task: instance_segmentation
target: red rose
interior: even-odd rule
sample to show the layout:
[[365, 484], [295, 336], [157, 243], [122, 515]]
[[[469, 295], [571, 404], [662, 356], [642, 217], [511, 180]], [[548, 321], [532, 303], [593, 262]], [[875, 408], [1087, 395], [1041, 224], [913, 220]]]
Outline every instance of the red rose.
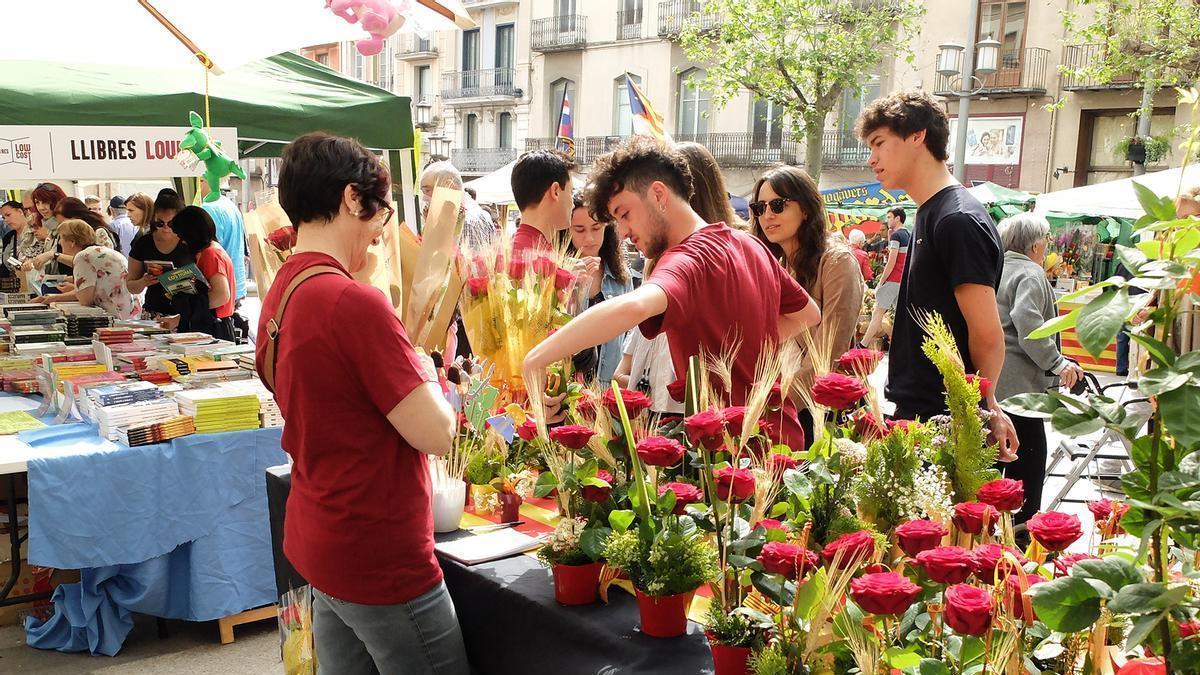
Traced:
[[[627, 414], [630, 420], [636, 419], [643, 411], [649, 409], [651, 401], [643, 392], [623, 389], [619, 392]], [[603, 397], [604, 406], [615, 418], [619, 418], [620, 413], [617, 404], [616, 396], [611, 388], [604, 390]]]
[[731, 406], [720, 411], [725, 422], [730, 434], [736, 436], [740, 435], [744, 423], [744, 419], [746, 408], [743, 406]]
[[850, 585], [850, 594], [857, 605], [867, 612], [878, 615], [898, 615], [903, 613], [912, 605], [921, 589], [902, 574], [891, 572], [867, 574], [853, 580]]
[[1027, 529], [1031, 537], [1048, 551], [1060, 552], [1064, 550], [1082, 536], [1081, 522], [1077, 516], [1054, 511], [1035, 514], [1027, 523]]
[[581, 415], [594, 418], [596, 410], [595, 405], [595, 397], [590, 393], [586, 391], [576, 400], [576, 411]]
[[1108, 520], [1116, 510], [1116, 520], [1119, 521], [1128, 510], [1130, 505], [1119, 501], [1112, 501], [1105, 498], [1095, 501], [1087, 502], [1087, 507], [1092, 513], [1098, 525]]
[[767, 519], [765, 518], [760, 520], [756, 524], [756, 528], [760, 527], [766, 530], [777, 530], [787, 533], [791, 529], [784, 523], [775, 519]]
[[815, 567], [819, 561], [818, 557], [811, 551], [798, 545], [775, 542], [768, 542], [763, 546], [760, 554], [757, 558], [766, 572], [781, 575], [788, 579], [793, 580], [803, 576], [806, 570]]
[[676, 440], [660, 436], [652, 436], [644, 439], [636, 445], [637, 454], [645, 464], [660, 467], [669, 467], [678, 464], [684, 455], [685, 449], [683, 445]]
[[549, 435], [550, 439], [561, 444], [566, 447], [573, 450], [580, 450], [586, 446], [591, 437], [595, 435], [595, 431], [589, 427], [581, 425], [568, 425], [555, 428], [549, 431]]
[[1116, 675], [1166, 675], [1166, 666], [1164, 657], [1145, 657], [1132, 659], [1125, 662], [1116, 673]]
[[555, 273], [555, 288], [561, 290], [569, 288], [576, 280], [576, 275], [565, 269], [559, 268]]
[[772, 474], [781, 475], [786, 469], [796, 469], [798, 465], [797, 461], [793, 458], [787, 455], [776, 453], [771, 456], [770, 465]]
[[720, 447], [724, 441], [725, 420], [722, 414], [715, 410], [706, 410], [685, 418], [685, 425], [687, 436], [692, 443], [698, 445], [702, 444], [711, 451]]
[[905, 419], [896, 419], [892, 420], [888, 420], [886, 423], [887, 432], [890, 433], [898, 429], [903, 432], [909, 431], [912, 426], [918, 424], [914, 421]]
[[1200, 633], [1200, 620], [1193, 619], [1186, 622], [1181, 622], [1179, 625], [1179, 632], [1181, 639], [1187, 639]]
[[537, 437], [538, 431], [536, 422], [531, 418], [527, 418], [525, 422], [518, 426], [516, 430], [518, 436], [525, 441], [532, 441]]
[[853, 416], [854, 428], [855, 434], [858, 439], [863, 442], [871, 440], [881, 439], [888, 434], [888, 428], [875, 417], [870, 411], [864, 409], [855, 412]]
[[485, 277], [475, 277], [468, 279], [467, 283], [470, 294], [474, 297], [478, 297], [486, 294], [489, 286], [489, 279]]
[[994, 583], [999, 567], [1001, 576], [1006, 576], [1015, 570], [1012, 562], [1004, 559], [1005, 550], [1010, 553], [1016, 558], [1018, 565], [1024, 565], [1027, 561], [1020, 551], [1010, 546], [1002, 547], [996, 544], [987, 544], [975, 548], [972, 552], [974, 563], [974, 574], [981, 581], [986, 584]]
[[900, 548], [910, 557], [914, 557], [921, 552], [937, 547], [944, 536], [948, 534], [948, 529], [940, 523], [928, 520], [912, 520], [899, 525], [895, 530]]
[[679, 402], [684, 402], [686, 394], [686, 381], [681, 378], [674, 381], [667, 386], [668, 393], [672, 400]]
[[522, 280], [526, 273], [527, 265], [526, 261], [515, 259], [510, 262], [508, 273], [511, 278], [518, 281]]
[[961, 547], [955, 546], [942, 546], [918, 553], [916, 557], [917, 562], [923, 567], [929, 577], [936, 582], [943, 584], [954, 584], [961, 583], [967, 579], [974, 570], [975, 562], [971, 552]]
[[968, 383], [973, 384], [977, 383], [979, 388], [980, 394], [983, 399], [987, 398], [993, 385], [990, 380], [984, 377], [973, 374], [968, 374], [965, 376]]
[[[1019, 576], [1014, 574], [1007, 577], [1005, 581], [1005, 601], [1012, 609], [1014, 617], [1019, 620], [1024, 618], [1024, 603], [1022, 599], [1023, 594], [1020, 587], [1021, 581]], [[1026, 575], [1026, 580], [1029, 587], [1046, 581], [1046, 579], [1036, 574]]]
[[771, 386], [768, 401], [768, 406], [772, 409], [778, 409], [782, 407], [783, 403], [783, 399], [781, 383], [777, 382]]
[[874, 556], [875, 548], [875, 541], [873, 535], [867, 530], [860, 531], [843, 535], [833, 542], [825, 546], [822, 552], [823, 556], [828, 563], [832, 564], [836, 555], [841, 551], [840, 567], [845, 567], [852, 564], [856, 566], [869, 560]]
[[601, 503], [605, 502], [609, 499], [612, 489], [613, 476], [607, 470], [598, 470], [595, 477], [608, 483], [608, 487], [603, 487], [587, 485], [582, 485], [580, 490], [582, 498], [590, 502]]
[[960, 531], [975, 535], [980, 534], [986, 528], [990, 532], [998, 520], [998, 513], [995, 508], [982, 502], [963, 502], [954, 505], [954, 514], [951, 521]]
[[1081, 560], [1100, 559], [1097, 556], [1086, 553], [1077, 553], [1058, 557], [1054, 560], [1054, 564], [1057, 571], [1057, 576], [1066, 576], [1073, 565]]
[[296, 244], [297, 235], [295, 229], [291, 226], [286, 226], [275, 230], [268, 234], [267, 238], [269, 242], [273, 247], [282, 252], [290, 251]]
[[676, 503], [673, 513], [676, 515], [684, 515], [686, 504], [697, 503], [703, 501], [703, 492], [697, 487], [688, 483], [673, 482], [660, 486], [658, 492], [660, 497], [668, 490], [674, 491], [676, 498]]
[[872, 373], [884, 356], [883, 352], [865, 348], [857, 348], [846, 351], [837, 360], [838, 366], [848, 373], [856, 375], [866, 375]]
[[754, 494], [755, 488], [755, 481], [753, 473], [750, 469], [735, 469], [731, 467], [725, 467], [714, 472], [715, 485], [718, 499], [724, 501], [729, 500], [732, 493], [732, 501], [739, 502], [746, 500]]
[[534, 259], [531, 264], [531, 267], [536, 274], [543, 277], [551, 277], [556, 275], [558, 267], [554, 261], [548, 256], [542, 255]]
[[759, 421], [759, 428], [761, 433], [769, 439], [772, 443], [779, 444], [781, 440], [779, 428], [780, 424], [763, 419]]
[[1015, 512], [1020, 510], [1024, 503], [1023, 481], [1006, 478], [1001, 478], [989, 482], [980, 487], [977, 493], [977, 500], [991, 505], [999, 511]]
[[981, 637], [990, 629], [992, 613], [994, 608], [991, 593], [983, 589], [965, 584], [959, 584], [948, 587], [944, 594], [944, 621], [959, 634]]
[[863, 398], [869, 392], [867, 387], [860, 379], [837, 373], [831, 373], [818, 377], [814, 382], [811, 393], [814, 402], [827, 408], [841, 410], [848, 409]]

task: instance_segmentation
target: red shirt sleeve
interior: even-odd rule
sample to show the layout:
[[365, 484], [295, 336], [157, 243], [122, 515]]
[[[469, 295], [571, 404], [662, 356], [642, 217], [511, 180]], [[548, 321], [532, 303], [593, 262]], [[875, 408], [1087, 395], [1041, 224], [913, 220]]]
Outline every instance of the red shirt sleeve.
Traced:
[[224, 273], [221, 269], [219, 263], [219, 257], [214, 249], [211, 246], [200, 252], [196, 259], [196, 265], [204, 275], [206, 280], [211, 280], [213, 277]]
[[668, 252], [662, 256], [646, 282], [660, 287], [667, 296], [667, 308], [665, 312], [645, 320], [640, 325], [641, 332], [647, 339], [652, 339], [665, 330], [663, 325], [668, 313], [672, 313], [680, 307], [689, 307], [692, 294], [695, 265], [691, 257], [680, 252]]
[[424, 381], [416, 352], [394, 310], [385, 297], [376, 288], [355, 284], [343, 291], [333, 313], [335, 320], [333, 326], [348, 327], [344, 330], [332, 329], [340, 333], [337, 338], [348, 376], [356, 377], [378, 410], [386, 415]]
[[776, 263], [774, 267], [780, 284], [780, 315], [786, 315], [803, 310], [810, 303], [810, 297], [806, 291], [782, 265]]

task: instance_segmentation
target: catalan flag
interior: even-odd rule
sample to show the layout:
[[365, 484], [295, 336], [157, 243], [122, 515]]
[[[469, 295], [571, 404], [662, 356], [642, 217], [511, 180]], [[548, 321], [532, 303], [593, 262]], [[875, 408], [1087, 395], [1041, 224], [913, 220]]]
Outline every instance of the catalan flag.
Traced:
[[565, 90], [564, 93], [556, 145], [570, 156], [574, 156], [573, 124], [569, 98]]
[[627, 72], [626, 75], [626, 83], [632, 121], [633, 132], [638, 135], [648, 135], [669, 142], [674, 142], [670, 134], [666, 131], [663, 117], [654, 109], [649, 100], [634, 82]]

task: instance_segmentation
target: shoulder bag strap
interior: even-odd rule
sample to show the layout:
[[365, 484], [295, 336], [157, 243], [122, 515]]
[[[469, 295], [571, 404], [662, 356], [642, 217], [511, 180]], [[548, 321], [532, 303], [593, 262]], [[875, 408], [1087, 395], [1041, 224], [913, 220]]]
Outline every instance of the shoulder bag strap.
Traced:
[[335, 274], [346, 276], [340, 269], [327, 265], [316, 265], [305, 269], [293, 278], [282, 294], [274, 316], [266, 325], [267, 343], [262, 361], [258, 364], [260, 378], [268, 390], [274, 393], [275, 389], [275, 371], [278, 341], [281, 333], [281, 326], [286, 308], [293, 294], [300, 285], [311, 278], [326, 274]]

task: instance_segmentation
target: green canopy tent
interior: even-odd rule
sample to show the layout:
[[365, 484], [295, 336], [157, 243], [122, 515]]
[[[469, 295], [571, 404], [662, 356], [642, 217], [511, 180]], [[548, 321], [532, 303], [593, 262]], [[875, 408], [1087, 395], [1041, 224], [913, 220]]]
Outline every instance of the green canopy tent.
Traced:
[[[415, 223], [412, 194], [414, 138], [410, 100], [345, 76], [296, 54], [283, 53], [207, 78], [211, 127], [237, 127], [239, 157], [278, 157], [286, 144], [299, 135], [318, 130], [356, 138], [366, 146], [387, 156], [397, 182], [404, 188], [405, 221]], [[200, 67], [188, 69], [77, 64], [36, 61], [4, 61], [0, 70], [0, 125], [136, 126], [143, 127], [187, 126], [188, 111], [204, 112], [205, 73]]]

